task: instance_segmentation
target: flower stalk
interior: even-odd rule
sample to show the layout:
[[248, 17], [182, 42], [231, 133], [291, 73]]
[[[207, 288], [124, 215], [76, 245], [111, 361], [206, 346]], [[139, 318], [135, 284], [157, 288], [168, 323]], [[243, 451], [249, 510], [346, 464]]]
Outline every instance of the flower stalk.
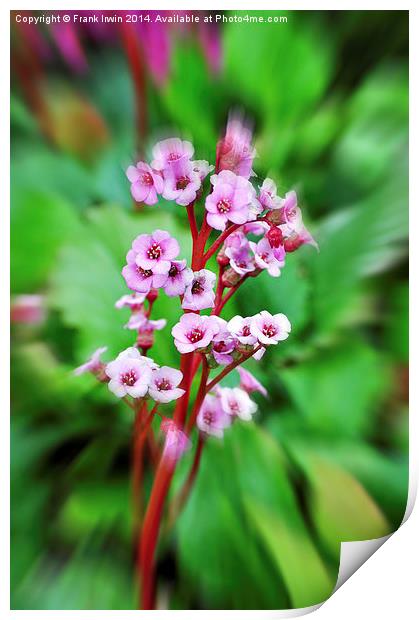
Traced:
[[[166, 230], [156, 230], [151, 234], [141, 234], [133, 240], [122, 274], [132, 293], [115, 302], [118, 308], [128, 307], [132, 313], [125, 327], [136, 332], [135, 345], [121, 352], [114, 360], [105, 364], [99, 359], [105, 348], [98, 349], [76, 372], [91, 372], [134, 411], [133, 464], [133, 502], [140, 609], [154, 609], [156, 594], [156, 552], [167, 500], [177, 462], [191, 446], [194, 433], [198, 434], [192, 465], [180, 491], [168, 508], [168, 527], [175, 522], [196, 481], [204, 448], [210, 438], [222, 439], [224, 432], [238, 420], [250, 421], [257, 408], [250, 396], [254, 391], [266, 395], [266, 389], [241, 365], [251, 358], [260, 360], [267, 348], [287, 339], [292, 328], [286, 316], [261, 310], [248, 317], [234, 316], [228, 320], [220, 316], [228, 302], [249, 277], [256, 277], [264, 271], [277, 278], [284, 266], [288, 247], [292, 252], [303, 243], [316, 244], [303, 224], [295, 193], [290, 191], [284, 198], [277, 196], [275, 183], [270, 179], [265, 180], [258, 193], [251, 182], [254, 151], [249, 130], [237, 119], [229, 119], [226, 135], [217, 146], [216, 171], [210, 178], [211, 190], [204, 198], [204, 210], [201, 227], [197, 225], [197, 199], [203, 195], [203, 180], [215, 168], [207, 162], [193, 159], [194, 149], [191, 143], [175, 137], [155, 144], [151, 163], [141, 161], [126, 170], [133, 198], [147, 205], [157, 204], [160, 195], [186, 209], [192, 241], [192, 254], [189, 268], [186, 259], [179, 259], [180, 245]], [[158, 365], [149, 355], [154, 343], [155, 332], [166, 327], [166, 319], [152, 319], [154, 303], [160, 291], [180, 302], [180, 318], [172, 329], [173, 343], [180, 354], [179, 369]], [[148, 503], [144, 501], [142, 484], [146, 441], [155, 471]], [[221, 385], [224, 378], [237, 369], [241, 381], [233, 388]], [[176, 401], [172, 417], [161, 414], [159, 407]], [[165, 438], [155, 437], [151, 423], [157, 414], [160, 418], [160, 434]], [[207, 268], [207, 263], [217, 253], [218, 275]], [[134, 63], [132, 43], [128, 30], [126, 36], [127, 49]], [[218, 231], [216, 240], [206, 249], [210, 234]], [[199, 372], [200, 376], [197, 391], [192, 387]]]

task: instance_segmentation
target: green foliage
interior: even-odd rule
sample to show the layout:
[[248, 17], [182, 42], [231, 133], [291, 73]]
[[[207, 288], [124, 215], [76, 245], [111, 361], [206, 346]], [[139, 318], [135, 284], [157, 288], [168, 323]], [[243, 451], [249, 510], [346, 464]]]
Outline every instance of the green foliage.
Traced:
[[59, 250], [63, 243], [71, 239], [77, 239], [79, 232], [79, 228], [76, 215], [70, 205], [61, 197], [41, 190], [21, 189], [16, 184], [12, 193], [13, 205], [11, 215], [11, 288], [14, 293], [29, 293], [45, 286], [47, 278], [55, 262]]
[[[68, 90], [89, 103], [105, 123], [109, 141], [88, 165], [50, 145], [21, 90], [13, 87], [11, 106], [12, 136], [11, 293], [45, 293], [48, 315], [43, 326], [12, 326], [12, 607], [16, 609], [135, 609], [136, 599], [133, 571], [130, 471], [132, 412], [90, 376], [75, 377], [71, 371], [98, 347], [108, 345], [107, 360], [134, 342], [135, 334], [123, 328], [129, 312], [115, 309], [114, 303], [127, 290], [120, 271], [133, 238], [157, 228], [168, 229], [180, 242], [183, 257], [190, 261], [191, 247], [185, 209], [162, 200], [158, 206], [135, 210], [124, 171], [141, 150], [149, 159], [151, 143], [175, 133], [193, 141], [197, 157], [214, 162], [215, 144], [231, 107], [237, 104], [255, 122], [257, 186], [267, 174], [276, 180], [281, 194], [296, 186], [305, 221], [320, 244], [320, 253], [307, 246], [288, 256], [280, 278], [250, 278], [223, 310], [223, 317], [254, 314], [263, 308], [288, 315], [293, 328], [289, 339], [266, 353], [260, 364], [251, 359], [245, 365], [268, 387], [269, 399], [256, 395], [259, 411], [254, 424], [237, 423], [226, 432], [224, 441], [207, 440], [194, 490], [173, 531], [161, 537], [159, 551], [159, 594], [166, 595], [168, 608], [273, 609], [312, 605], [325, 599], [333, 589], [338, 572], [340, 542], [382, 536], [399, 526], [406, 506], [408, 475], [407, 440], [408, 287], [407, 282], [407, 163], [408, 91], [406, 53], [407, 19], [402, 15], [342, 13], [331, 18], [328, 13], [274, 12], [288, 17], [288, 24], [227, 24], [222, 31], [223, 67], [219, 75], [210, 75], [194, 32], [174, 37], [169, 82], [157, 90], [147, 74], [148, 136], [138, 144], [135, 93], [122, 45], [88, 48], [89, 71], [86, 77], [60, 76]], [[158, 333], [151, 353], [157, 362], [178, 367], [179, 356], [170, 333], [180, 314], [180, 301], [160, 294], [153, 307], [153, 318], [167, 318], [167, 327]], [[193, 460], [193, 449], [182, 460], [175, 474], [175, 489], [179, 489]], [[57, 108], [56, 89], [45, 89], [45, 103]], [[147, 498], [152, 473], [146, 466], [144, 488]], [[56, 75], [46, 71], [48, 86], [58, 84]], [[382, 30], [394, 33], [383, 49]], [[359, 64], [359, 49], [368, 56]], [[235, 385], [237, 373], [224, 384]]]
[[305, 422], [313, 431], [317, 431], [324, 436], [357, 436], [369, 434], [375, 427], [381, 403], [386, 397], [390, 383], [386, 364], [376, 353], [364, 344], [354, 341], [332, 350], [321, 350], [312, 358], [297, 365], [281, 370], [281, 378], [290, 394], [292, 401], [304, 417]]

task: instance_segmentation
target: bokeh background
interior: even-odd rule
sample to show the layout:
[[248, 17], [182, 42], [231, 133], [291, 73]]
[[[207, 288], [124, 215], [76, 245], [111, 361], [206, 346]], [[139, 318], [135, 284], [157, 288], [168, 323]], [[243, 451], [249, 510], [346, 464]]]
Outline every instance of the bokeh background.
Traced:
[[[12, 161], [11, 264], [12, 308], [12, 574], [12, 607], [16, 609], [133, 609], [136, 605], [130, 510], [131, 412], [90, 376], [74, 377], [71, 371], [99, 346], [108, 345], [110, 358], [132, 342], [132, 334], [122, 328], [128, 317], [113, 304], [126, 290], [120, 271], [132, 238], [159, 226], [179, 237], [187, 257], [188, 231], [184, 208], [163, 201], [156, 207], [138, 209], [132, 202], [124, 168], [162, 136], [179, 135], [194, 141], [197, 157], [214, 162], [216, 145], [232, 106], [242, 108], [253, 122], [258, 156], [254, 167], [260, 180], [268, 174], [277, 180], [280, 194], [296, 187], [307, 223], [320, 245], [320, 254], [308, 246], [289, 256], [281, 277], [251, 279], [226, 307], [225, 316], [253, 314], [263, 308], [288, 314], [293, 326], [292, 338], [267, 353], [260, 364], [247, 365], [269, 389], [269, 399], [258, 398], [259, 412], [254, 423], [233, 426], [222, 443], [209, 440], [192, 496], [174, 529], [162, 537], [159, 552], [159, 606], [172, 608], [271, 609], [307, 606], [326, 599], [334, 587], [339, 565], [340, 542], [381, 536], [397, 529], [405, 510], [407, 491], [407, 366], [408, 299], [407, 260], [408, 12], [274, 12], [289, 19], [285, 24], [228, 24], [215, 27], [138, 24], [134, 27], [54, 25], [30, 27], [11, 18], [12, 89], [11, 94]], [[168, 318], [169, 326], [159, 334], [153, 357], [159, 362], [177, 366], [178, 355], [169, 332], [180, 312], [173, 299], [158, 299], [155, 316]], [[180, 484], [192, 457], [188, 454], [179, 468], [175, 483]]]

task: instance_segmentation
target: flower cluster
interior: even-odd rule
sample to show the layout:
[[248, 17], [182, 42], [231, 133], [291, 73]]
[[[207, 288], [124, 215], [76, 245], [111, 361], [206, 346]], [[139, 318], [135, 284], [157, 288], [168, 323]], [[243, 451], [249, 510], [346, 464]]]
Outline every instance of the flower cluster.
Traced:
[[153, 149], [153, 159], [150, 164], [140, 161], [134, 166], [129, 166], [126, 172], [128, 178], [131, 183], [131, 193], [134, 200], [150, 205], [157, 204], [159, 195], [168, 200], [174, 200], [178, 205], [186, 206], [194, 202], [201, 189], [202, 182], [213, 168], [204, 160], [192, 160], [194, 149], [191, 143], [187, 141], [183, 141], [178, 138], [172, 138], [157, 143]]
[[130, 396], [135, 399], [148, 397], [158, 403], [167, 403], [182, 397], [185, 391], [178, 387], [182, 380], [183, 376], [179, 370], [165, 366], [159, 367], [152, 358], [140, 354], [139, 350], [134, 347], [130, 347], [119, 354], [116, 359], [106, 364], [100, 361], [100, 357], [108, 348], [102, 347], [94, 352], [90, 359], [73, 372], [78, 375], [87, 372], [95, 374], [108, 383], [109, 390], [119, 398]]
[[188, 353], [195, 351], [212, 355], [216, 365], [226, 365], [242, 354], [253, 354], [258, 360], [262, 357], [268, 345], [276, 344], [287, 338], [291, 330], [291, 324], [285, 315], [281, 313], [272, 316], [268, 311], [263, 311], [253, 316], [244, 318], [238, 315], [227, 321], [218, 316], [202, 316], [198, 314], [184, 314], [172, 330], [175, 345], [180, 353]]
[[[148, 205], [157, 205], [160, 196], [187, 208], [193, 246], [191, 264], [179, 257], [181, 250], [178, 242], [168, 231], [159, 229], [137, 235], [128, 251], [122, 275], [132, 293], [124, 295], [114, 305], [119, 309], [129, 307], [131, 314], [125, 327], [136, 332], [134, 346], [124, 351], [106, 365], [99, 360], [105, 349], [97, 350], [88, 362], [76, 370], [77, 374], [90, 370], [117, 397], [124, 398], [137, 412], [136, 402], [156, 402], [149, 416], [159, 415], [158, 406], [177, 400], [173, 419], [162, 417], [161, 429], [166, 436], [162, 457], [175, 461], [190, 445], [189, 434], [196, 425], [202, 434], [221, 437], [225, 429], [237, 419], [250, 420], [257, 408], [249, 393], [258, 392], [267, 397], [266, 388], [248, 371], [241, 366], [249, 358], [260, 360], [267, 348], [288, 338], [292, 326], [283, 313], [273, 314], [263, 309], [252, 316], [221, 318], [221, 313], [229, 299], [248, 277], [255, 277], [265, 271], [272, 277], [280, 276], [288, 254], [304, 244], [318, 245], [305, 227], [295, 191], [291, 191], [280, 197], [274, 180], [266, 177], [260, 185], [254, 182], [253, 162], [256, 156], [250, 127], [236, 115], [229, 118], [226, 134], [217, 145], [215, 167], [203, 160], [194, 160], [194, 145], [177, 137], [164, 140], [154, 146], [150, 163], [141, 161], [127, 169], [133, 199]], [[182, 311], [178, 321], [171, 329], [174, 345], [181, 356], [181, 370], [158, 365], [147, 355], [154, 342], [155, 332], [166, 328], [166, 319], [151, 318], [154, 302], [160, 293], [178, 299]], [[235, 387], [224, 387], [221, 382], [234, 368], [239, 372], [240, 384]], [[194, 376], [200, 369], [201, 383], [194, 401], [190, 402]], [[206, 267], [211, 257], [216, 257], [218, 274]], [[217, 237], [207, 249], [207, 243], [214, 232]], [[204, 180], [214, 170], [208, 182], [204, 193]], [[210, 377], [211, 372], [218, 368], [218, 375]]]
[[[185, 208], [191, 232], [192, 254], [190, 263], [180, 257], [181, 247], [167, 230], [156, 229], [150, 234], [143, 232], [134, 239], [127, 254], [122, 276], [132, 293], [123, 295], [115, 304], [116, 308], [131, 310], [125, 327], [137, 333], [134, 344], [105, 365], [99, 358], [106, 348], [98, 349], [88, 361], [76, 370], [76, 374], [91, 372], [134, 411], [133, 490], [134, 504], [138, 509], [146, 443], [155, 474], [145, 514], [138, 529], [139, 569], [142, 578], [141, 590], [145, 608], [150, 608], [154, 593], [153, 574], [160, 522], [177, 461], [191, 447], [194, 430], [198, 430], [191, 467], [179, 492], [171, 501], [168, 514], [175, 517], [188, 497], [196, 476], [205, 442], [211, 437], [222, 438], [226, 429], [239, 421], [250, 421], [258, 408], [253, 393], [269, 396], [267, 390], [243, 365], [250, 358], [259, 361], [269, 347], [288, 339], [292, 325], [284, 314], [257, 308], [252, 316], [221, 316], [228, 302], [247, 279], [265, 272], [272, 277], [279, 277], [289, 254], [304, 244], [317, 245], [304, 223], [294, 190], [279, 196], [275, 181], [267, 177], [259, 184], [255, 180], [253, 165], [256, 154], [249, 125], [236, 115], [229, 118], [226, 134], [217, 145], [215, 167], [206, 161], [193, 159], [194, 149], [191, 143], [177, 138], [161, 141], [154, 146], [150, 163], [141, 161], [127, 169], [133, 199], [148, 205], [156, 205], [161, 196]], [[166, 328], [166, 318], [151, 318], [154, 303], [164, 293], [179, 307], [179, 318], [172, 328], [173, 345], [180, 355], [179, 369], [156, 364], [148, 354], [154, 343], [156, 331]], [[236, 370], [240, 379], [235, 386], [223, 384], [224, 378]], [[153, 419], [160, 418], [160, 429], [165, 441], [160, 447]], [[171, 417], [162, 414], [161, 409], [175, 401]]]

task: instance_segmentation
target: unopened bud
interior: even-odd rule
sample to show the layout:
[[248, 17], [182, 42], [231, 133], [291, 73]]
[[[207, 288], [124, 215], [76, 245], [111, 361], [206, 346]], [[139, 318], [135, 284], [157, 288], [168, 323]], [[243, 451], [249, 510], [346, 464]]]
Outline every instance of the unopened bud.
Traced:
[[282, 232], [279, 228], [275, 226], [271, 226], [271, 227], [267, 233], [266, 236], [271, 247], [274, 248], [278, 248], [283, 242], [283, 237]]
[[221, 266], [227, 266], [229, 263], [230, 262], [228, 257], [226, 256], [224, 246], [223, 246], [217, 256], [217, 263]]
[[285, 217], [284, 213], [283, 208], [278, 208], [280, 209], [273, 209], [267, 213], [265, 217], [266, 221], [270, 223], [275, 225], [284, 224], [286, 220]]
[[145, 330], [143, 331], [139, 331], [137, 337], [136, 346], [144, 352], [151, 348], [154, 343], [154, 334], [153, 330]]
[[304, 242], [301, 238], [296, 235], [285, 240], [284, 244], [284, 248], [287, 253], [290, 253], [296, 251]]
[[219, 365], [215, 359], [213, 355], [214, 354], [210, 354], [206, 356], [208, 367], [212, 369], [217, 368]]
[[153, 287], [149, 292], [146, 298], [151, 303], [153, 303], [156, 299], [157, 298], [159, 293], [157, 289], [153, 289]]
[[240, 281], [241, 277], [242, 276], [238, 274], [231, 268], [229, 268], [223, 273], [222, 278], [222, 283], [224, 287], [229, 288], [233, 287], [234, 286]]

